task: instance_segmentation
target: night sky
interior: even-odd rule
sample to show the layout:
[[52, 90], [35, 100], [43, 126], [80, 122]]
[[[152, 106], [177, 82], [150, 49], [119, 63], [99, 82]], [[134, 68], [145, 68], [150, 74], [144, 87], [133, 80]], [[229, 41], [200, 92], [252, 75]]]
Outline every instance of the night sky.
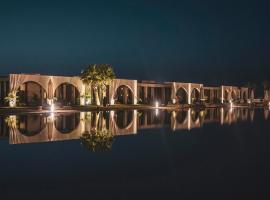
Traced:
[[35, 73], [65, 75], [78, 75], [87, 64], [96, 63], [104, 63], [111, 64], [119, 78], [142, 79], [147, 79], [160, 81], [199, 82], [212, 85], [229, 84], [240, 84], [247, 82], [256, 82], [259, 87], [264, 79], [270, 79], [270, 3], [266, 1], [249, 1], [245, 0], [223, 1], [210, 0], [194, 1], [147, 0], [105, 1], [26, 1], [0, 0], [0, 74], [17, 73]]

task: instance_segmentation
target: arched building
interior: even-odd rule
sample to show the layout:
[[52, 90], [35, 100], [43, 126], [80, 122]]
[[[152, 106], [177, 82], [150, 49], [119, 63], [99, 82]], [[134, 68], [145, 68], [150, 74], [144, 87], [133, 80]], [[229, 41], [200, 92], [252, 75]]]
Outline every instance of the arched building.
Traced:
[[[154, 81], [141, 81], [125, 79], [114, 79], [110, 85], [106, 89], [103, 95], [106, 101], [101, 101], [111, 105], [118, 104], [137, 104], [154, 105], [157, 103], [164, 106], [172, 104], [177, 105], [190, 105], [202, 102], [211, 103], [228, 103], [232, 102], [239, 103], [244, 103], [249, 102], [254, 99], [254, 92], [248, 88], [231, 86], [207, 87], [202, 84], [198, 83], [166, 82], [159, 83]], [[79, 76], [68, 77], [64, 76], [57, 76], [34, 74], [10, 74], [9, 76], [0, 76], [0, 106], [6, 105], [4, 99], [6, 97], [11, 93], [18, 96], [21, 105], [30, 106], [37, 106], [50, 105], [53, 101], [64, 106], [87, 105], [86, 95], [90, 94], [91, 102], [95, 102], [92, 87], [83, 83]]]

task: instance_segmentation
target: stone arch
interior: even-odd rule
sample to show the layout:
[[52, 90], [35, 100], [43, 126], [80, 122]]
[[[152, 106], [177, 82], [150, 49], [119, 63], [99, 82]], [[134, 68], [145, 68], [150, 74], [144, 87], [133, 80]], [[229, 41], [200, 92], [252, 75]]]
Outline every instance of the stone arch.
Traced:
[[187, 90], [183, 87], [179, 87], [176, 92], [176, 97], [179, 104], [188, 104], [188, 94]]
[[108, 90], [109, 102], [112, 105], [116, 104], [115, 103], [115, 95], [118, 88], [123, 85], [129, 88], [132, 92], [132, 104], [137, 104], [137, 80], [119, 79], [114, 79], [108, 87]]
[[54, 97], [56, 97], [56, 102], [60, 103], [62, 105], [78, 105], [80, 104], [79, 99], [80, 101], [80, 93], [79, 88], [77, 88], [74, 84], [67, 82], [63, 82], [56, 87], [54, 91]]
[[114, 92], [114, 96], [115, 102], [117, 104], [133, 104], [134, 98], [134, 94], [132, 88], [128, 85], [120, 85], [119, 88], [118, 86]]
[[19, 101], [22, 105], [23, 104], [30, 106], [42, 106], [45, 101], [47, 97], [47, 93], [45, 88], [39, 83], [35, 81], [29, 80], [31, 81], [25, 81], [19, 85], [17, 92], [17, 96], [19, 97]]
[[195, 103], [200, 101], [200, 89], [197, 88], [193, 88], [191, 92], [191, 103]]

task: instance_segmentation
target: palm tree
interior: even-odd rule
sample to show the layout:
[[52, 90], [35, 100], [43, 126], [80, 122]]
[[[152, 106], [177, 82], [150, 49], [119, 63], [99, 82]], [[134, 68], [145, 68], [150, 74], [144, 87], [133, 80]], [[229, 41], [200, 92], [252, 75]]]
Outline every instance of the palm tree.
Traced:
[[113, 69], [110, 65], [106, 64], [92, 64], [87, 67], [81, 73], [81, 79], [84, 83], [89, 85], [92, 86], [94, 91], [96, 103], [97, 105], [101, 105], [100, 100], [103, 100], [103, 96], [105, 91], [106, 91], [106, 86], [110, 85], [115, 76]]

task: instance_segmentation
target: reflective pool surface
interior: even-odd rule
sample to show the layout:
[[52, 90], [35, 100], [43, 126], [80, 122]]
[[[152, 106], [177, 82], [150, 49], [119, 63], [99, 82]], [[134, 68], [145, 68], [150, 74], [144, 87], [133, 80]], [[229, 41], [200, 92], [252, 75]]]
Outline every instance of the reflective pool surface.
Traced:
[[212, 197], [218, 199], [258, 199], [270, 197], [270, 118], [269, 109], [256, 109], [239, 108], [235, 109], [210, 109], [198, 111], [190, 109], [183, 111], [141, 110], [99, 112], [61, 113], [0, 116], [0, 150], [1, 154], [0, 177], [0, 194], [2, 199], [79, 199], [83, 198], [90, 199], [201, 199]]

